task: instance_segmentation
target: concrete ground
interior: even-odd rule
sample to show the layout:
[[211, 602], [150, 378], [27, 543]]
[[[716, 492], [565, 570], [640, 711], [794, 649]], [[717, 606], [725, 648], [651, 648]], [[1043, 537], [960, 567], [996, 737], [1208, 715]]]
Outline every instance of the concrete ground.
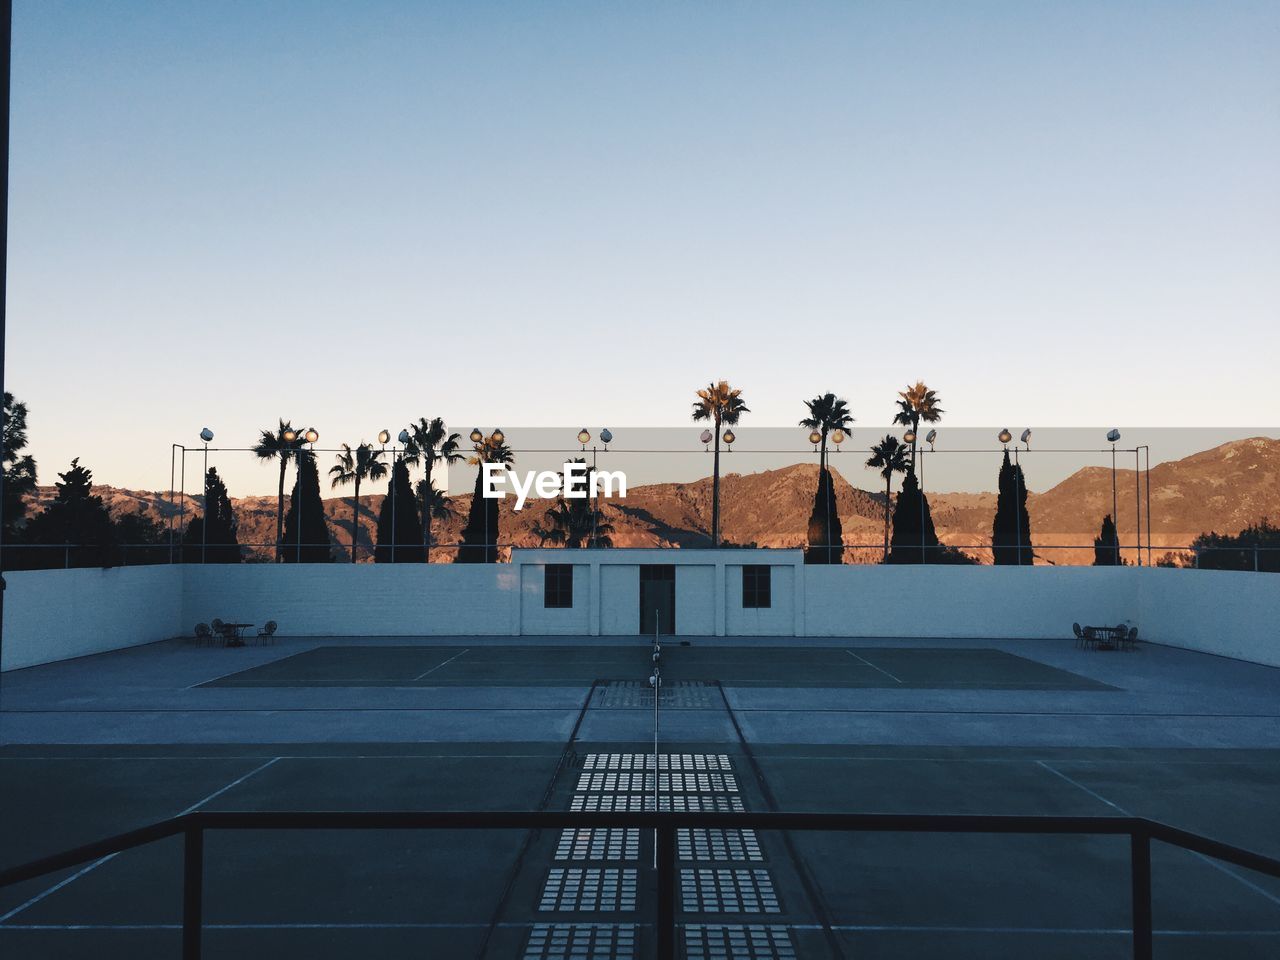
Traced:
[[[637, 809], [652, 790], [653, 706], [647, 687], [649, 644], [639, 638], [449, 638], [436, 640], [283, 638], [276, 646], [223, 649], [170, 642], [5, 674], [0, 692], [0, 863], [3, 867], [192, 809]], [[1077, 650], [1071, 641], [804, 641], [692, 638], [666, 641], [659, 743], [662, 802], [690, 809], [1145, 815], [1280, 857], [1280, 671], [1152, 645], [1133, 653]], [[652, 955], [653, 880], [649, 836], [622, 832], [481, 831], [460, 835], [369, 833], [217, 834], [207, 842], [207, 957], [624, 957]], [[1128, 957], [1128, 842], [1113, 838], [761, 834], [689, 834], [680, 858], [684, 957]], [[0, 955], [16, 957], [174, 957], [179, 940], [181, 843], [171, 840], [0, 892]], [[1158, 957], [1280, 957], [1280, 883], [1157, 844], [1153, 863]]]

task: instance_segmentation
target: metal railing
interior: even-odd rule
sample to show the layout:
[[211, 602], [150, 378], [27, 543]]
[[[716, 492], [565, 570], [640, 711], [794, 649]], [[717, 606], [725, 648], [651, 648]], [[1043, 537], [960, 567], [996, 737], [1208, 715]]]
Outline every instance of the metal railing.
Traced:
[[[5, 569], [47, 569], [201, 563], [199, 545], [139, 543], [100, 545], [73, 543], [52, 544], [4, 543]], [[1144, 565], [1174, 565], [1190, 569], [1217, 569], [1258, 572], [1280, 572], [1280, 546], [1245, 545], [1223, 546], [1162, 546], [1153, 548]], [[899, 546], [906, 563], [989, 565], [996, 550], [1016, 553], [1017, 547], [993, 547], [989, 544], [941, 544], [937, 546]], [[1036, 544], [1029, 550], [1038, 565], [1092, 566], [1096, 545], [1088, 544]], [[231, 547], [207, 546], [205, 562], [212, 564], [229, 562], [272, 563], [278, 546], [273, 542], [242, 542]], [[431, 543], [432, 562], [452, 562], [458, 551], [468, 547], [476, 551], [497, 550], [500, 563], [509, 560], [511, 549], [536, 548], [540, 545], [507, 541], [491, 544]], [[301, 556], [301, 562], [350, 562], [351, 543], [331, 541], [327, 543], [289, 543], [280, 548], [284, 562], [295, 563], [302, 551], [330, 551], [330, 560], [307, 560], [308, 554]], [[883, 543], [845, 543], [844, 565], [875, 565], [883, 562]], [[389, 559], [393, 549], [402, 556], [406, 551], [423, 549], [420, 544], [389, 546], [358, 542], [356, 549], [358, 562], [372, 562], [379, 554]], [[1131, 566], [1135, 561], [1134, 545], [1120, 546], [1118, 556]], [[219, 551], [234, 549], [239, 560], [220, 559]], [[737, 545], [725, 545], [721, 549], [737, 549]]]
[[1132, 910], [1132, 944], [1134, 960], [1152, 960], [1153, 943], [1151, 845], [1153, 840], [1280, 879], [1280, 860], [1144, 818], [974, 815], [800, 813], [693, 813], [455, 812], [397, 811], [377, 812], [218, 812], [195, 811], [45, 858], [0, 871], [0, 889], [180, 834], [184, 837], [182, 942], [183, 960], [200, 960], [202, 946], [205, 833], [218, 830], [518, 830], [606, 828], [638, 828], [655, 831], [657, 956], [663, 960], [676, 956], [676, 831], [682, 828], [875, 833], [951, 833], [955, 834], [1129, 836]]

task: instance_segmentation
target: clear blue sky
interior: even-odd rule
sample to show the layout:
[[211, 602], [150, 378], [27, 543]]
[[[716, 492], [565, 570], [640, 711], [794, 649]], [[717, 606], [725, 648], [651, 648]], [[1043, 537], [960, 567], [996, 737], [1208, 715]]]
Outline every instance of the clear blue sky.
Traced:
[[[220, 443], [243, 444], [281, 415], [319, 427], [326, 444], [363, 439], [422, 415], [442, 415], [465, 433], [472, 426], [681, 425], [696, 386], [722, 376], [743, 387], [753, 411], [742, 427], [794, 424], [808, 395], [836, 390], [865, 425], [888, 422], [896, 389], [921, 377], [944, 396], [948, 425], [1203, 425], [1277, 424], [1275, 375], [1280, 346], [1280, 5], [1273, 2], [553, 3], [19, 1], [15, 4], [7, 385], [31, 407], [31, 444], [46, 484], [78, 454], [102, 482], [154, 488], [168, 484], [168, 445], [211, 425]], [[270, 467], [227, 466], [234, 494], [274, 489]]]

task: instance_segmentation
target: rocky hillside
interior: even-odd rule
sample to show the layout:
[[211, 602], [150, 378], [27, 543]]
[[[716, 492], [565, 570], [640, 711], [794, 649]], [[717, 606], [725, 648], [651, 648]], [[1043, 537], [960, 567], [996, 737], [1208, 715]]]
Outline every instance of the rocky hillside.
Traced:
[[[1230, 443], [1151, 469], [1152, 533], [1156, 548], [1185, 545], [1203, 531], [1234, 533], [1263, 517], [1280, 518], [1280, 440], [1256, 438]], [[723, 536], [726, 543], [775, 547], [802, 546], [816, 482], [817, 466], [807, 463], [746, 475], [728, 473], [722, 478]], [[632, 488], [625, 500], [609, 501], [605, 507], [615, 527], [614, 544], [624, 547], [693, 547], [709, 545], [712, 481], [708, 477], [691, 483], [654, 484]], [[1111, 471], [1089, 466], [1047, 491], [1028, 496], [1033, 538], [1045, 562], [1088, 563], [1092, 549], [1060, 550], [1054, 546], [1091, 544], [1104, 514], [1111, 511]], [[929, 497], [939, 535], [947, 543], [972, 550], [974, 556], [985, 561], [996, 502], [995, 493], [930, 493]], [[868, 545], [851, 559], [875, 561], [883, 535], [884, 494], [853, 487], [835, 470], [835, 483], [846, 543]], [[140, 510], [162, 522], [176, 525], [200, 510], [200, 497], [188, 497], [185, 505], [169, 502], [166, 494], [96, 486], [114, 513]], [[234, 499], [242, 543], [265, 545], [257, 554], [265, 560], [275, 533], [275, 497]], [[500, 504], [501, 541], [527, 547], [539, 545], [532, 528], [542, 520], [549, 503], [532, 501], [518, 514], [510, 497]], [[324, 500], [330, 531], [340, 558], [349, 559], [352, 517], [351, 497]], [[1121, 543], [1134, 542], [1135, 476], [1133, 469], [1117, 471]], [[360, 559], [369, 559], [382, 494], [361, 496], [358, 538]], [[439, 526], [434, 537], [439, 544], [457, 544], [472, 497], [454, 497], [455, 516]], [[32, 510], [53, 496], [53, 488], [40, 488]], [[447, 561], [454, 551], [444, 548], [434, 551], [433, 560]]]

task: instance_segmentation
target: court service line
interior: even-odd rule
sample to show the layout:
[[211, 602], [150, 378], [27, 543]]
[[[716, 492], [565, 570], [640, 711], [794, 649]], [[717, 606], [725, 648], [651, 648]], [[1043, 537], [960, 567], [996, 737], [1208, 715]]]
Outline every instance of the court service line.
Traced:
[[850, 650], [846, 649], [845, 652], [852, 657], [862, 663], [876, 670], [893, 680], [900, 685], [903, 681], [888, 671], [874, 664]]
[[[118, 856], [119, 852], [107, 855], [83, 867], [75, 873], [0, 916], [0, 925], [20, 913], [33, 906]], [[274, 757], [233, 781], [216, 790], [201, 800], [182, 811], [179, 816], [191, 813], [231, 789], [241, 784], [256, 774], [276, 763], [281, 757]]]
[[[1275, 904], [1280, 905], [1280, 898], [1256, 883], [1230, 869], [1227, 865], [1216, 859], [1195, 851], [1188, 851], [1194, 856], [1267, 899]], [[1127, 817], [1136, 816], [1134, 814], [1042, 760], [1036, 760], [1038, 765]]]
[[469, 652], [471, 648], [465, 648], [459, 653], [440, 663], [414, 678], [415, 682], [421, 680], [430, 674], [452, 662]]

